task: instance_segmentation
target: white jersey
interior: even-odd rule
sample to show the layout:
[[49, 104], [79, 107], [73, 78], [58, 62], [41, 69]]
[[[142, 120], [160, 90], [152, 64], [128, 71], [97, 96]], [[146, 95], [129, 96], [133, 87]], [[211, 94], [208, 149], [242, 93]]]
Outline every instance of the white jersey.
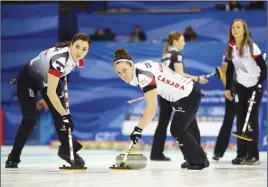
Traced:
[[168, 67], [163, 64], [151, 61], [145, 61], [138, 63], [134, 64], [134, 75], [133, 79], [128, 83], [134, 86], [140, 86], [144, 93], [155, 88], [157, 89], [157, 93], [163, 98], [171, 102], [175, 102], [183, 98], [188, 96], [191, 92], [193, 90], [194, 84], [193, 80], [185, 77], [175, 72]]
[[84, 66], [84, 62], [85, 61], [81, 60], [77, 62], [73, 60], [70, 52], [70, 48], [69, 47], [59, 48], [53, 47], [48, 49], [41, 52], [36, 58], [32, 59], [28, 65], [28, 72], [39, 81], [40, 85], [43, 85], [43, 87], [47, 87], [47, 81], [48, 73], [50, 73], [58, 77], [62, 77], [68, 75], [74, 68], [78, 67], [82, 67]]
[[259, 79], [260, 73], [261, 71], [259, 67], [256, 63], [254, 59], [257, 56], [261, 55], [261, 52], [258, 46], [254, 43], [253, 44], [252, 48], [252, 53], [250, 50], [250, 46], [248, 45], [247, 44], [244, 48], [244, 54], [241, 58], [239, 55], [239, 49], [236, 48], [235, 45], [229, 44], [233, 47], [233, 51], [232, 56], [233, 56], [232, 61], [234, 65], [236, 77], [237, 82], [245, 86], [246, 87], [250, 87], [256, 85]]

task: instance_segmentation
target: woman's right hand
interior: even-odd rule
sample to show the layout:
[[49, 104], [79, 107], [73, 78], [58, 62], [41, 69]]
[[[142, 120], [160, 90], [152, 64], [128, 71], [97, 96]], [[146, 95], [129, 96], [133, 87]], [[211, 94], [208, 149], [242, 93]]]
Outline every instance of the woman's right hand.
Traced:
[[232, 101], [233, 97], [232, 98], [231, 90], [225, 90], [225, 96], [228, 100]]
[[199, 83], [204, 84], [208, 83], [208, 79], [204, 76], [199, 76]]
[[45, 101], [43, 100], [45, 99], [40, 99], [36, 104], [36, 106], [37, 110], [41, 110], [44, 109], [44, 111], [48, 111], [48, 107]]

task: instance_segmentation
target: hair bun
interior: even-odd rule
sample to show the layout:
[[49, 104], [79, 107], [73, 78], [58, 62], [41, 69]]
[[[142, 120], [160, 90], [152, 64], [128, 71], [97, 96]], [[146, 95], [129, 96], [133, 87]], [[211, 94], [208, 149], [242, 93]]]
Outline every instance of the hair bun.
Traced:
[[127, 51], [123, 48], [118, 48], [116, 49], [114, 55], [115, 53], [115, 58], [118, 56], [124, 56], [128, 55]]
[[120, 59], [123, 59], [132, 60], [132, 59], [128, 53], [126, 49], [122, 48], [117, 48], [114, 53], [114, 61], [116, 61]]

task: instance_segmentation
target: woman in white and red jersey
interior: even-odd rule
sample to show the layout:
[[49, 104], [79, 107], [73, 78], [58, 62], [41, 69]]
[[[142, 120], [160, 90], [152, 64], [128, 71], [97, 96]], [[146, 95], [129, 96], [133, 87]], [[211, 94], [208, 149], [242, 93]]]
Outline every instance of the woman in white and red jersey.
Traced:
[[187, 130], [188, 127], [195, 117], [198, 110], [201, 98], [201, 93], [199, 88], [195, 84], [192, 79], [183, 76], [175, 72], [166, 66], [152, 61], [146, 61], [134, 64], [131, 57], [125, 49], [120, 48], [115, 51], [114, 64], [115, 69], [121, 79], [133, 86], [139, 86], [143, 91], [147, 105], [143, 116], [131, 134], [130, 137], [135, 145], [142, 136], [142, 131], [152, 120], [158, 109], [157, 96], [158, 95], [170, 102], [175, 112], [170, 129], [172, 135], [178, 143], [185, 158], [189, 164], [186, 168], [191, 169], [202, 169], [209, 166], [209, 162], [204, 151], [201, 147]]
[[[72, 38], [71, 42], [61, 44], [43, 51], [35, 58], [25, 65], [23, 69], [20, 73], [17, 79], [17, 93], [23, 117], [15, 138], [12, 150], [6, 162], [6, 168], [17, 168], [20, 161], [20, 156], [23, 148], [28, 138], [31, 134], [36, 124], [36, 99], [37, 93], [39, 90], [52, 115], [54, 123], [61, 145], [58, 152], [58, 156], [71, 164], [68, 137], [68, 130], [70, 126], [73, 131], [73, 123], [70, 114], [67, 113], [64, 102], [64, 99], [61, 87], [61, 78], [63, 78], [76, 68], [84, 65], [83, 59], [88, 52], [90, 45], [90, 37], [84, 33], [78, 33]], [[74, 140], [73, 142], [74, 158], [75, 165], [80, 166], [84, 166], [85, 162], [77, 153], [83, 146], [78, 141]]]
[[[238, 165], [241, 164], [246, 164], [253, 165], [260, 164], [259, 159], [258, 141], [259, 137], [259, 121], [258, 121], [260, 105], [262, 100], [263, 92], [263, 83], [267, 76], [267, 67], [262, 55], [261, 51], [258, 46], [254, 43], [250, 37], [249, 30], [246, 22], [242, 19], [235, 19], [230, 26], [229, 33], [229, 43], [226, 50], [226, 57], [228, 64], [226, 74], [226, 88], [225, 95], [230, 101], [234, 99], [237, 120], [237, 131], [236, 135], [239, 137], [237, 143], [237, 157], [232, 160], [232, 164]], [[254, 141], [246, 141], [245, 137], [237, 135], [237, 132], [241, 134], [245, 121], [251, 98], [254, 91], [256, 93], [246, 130], [246, 136], [252, 138]], [[234, 98], [231, 93], [231, 87], [234, 86]]]

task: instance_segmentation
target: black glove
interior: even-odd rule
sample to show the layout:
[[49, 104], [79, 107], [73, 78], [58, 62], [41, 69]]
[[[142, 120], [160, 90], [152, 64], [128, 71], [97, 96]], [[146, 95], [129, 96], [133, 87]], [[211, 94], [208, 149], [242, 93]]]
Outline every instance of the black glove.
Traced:
[[67, 132], [70, 126], [72, 131], [73, 131], [73, 122], [71, 118], [70, 114], [69, 114], [62, 116], [62, 122], [63, 120], [62, 128], [59, 130], [65, 131], [66, 130]]
[[138, 143], [139, 139], [141, 139], [142, 135], [142, 129], [136, 126], [135, 127], [133, 131], [130, 136], [130, 138], [133, 142], [134, 144]]

